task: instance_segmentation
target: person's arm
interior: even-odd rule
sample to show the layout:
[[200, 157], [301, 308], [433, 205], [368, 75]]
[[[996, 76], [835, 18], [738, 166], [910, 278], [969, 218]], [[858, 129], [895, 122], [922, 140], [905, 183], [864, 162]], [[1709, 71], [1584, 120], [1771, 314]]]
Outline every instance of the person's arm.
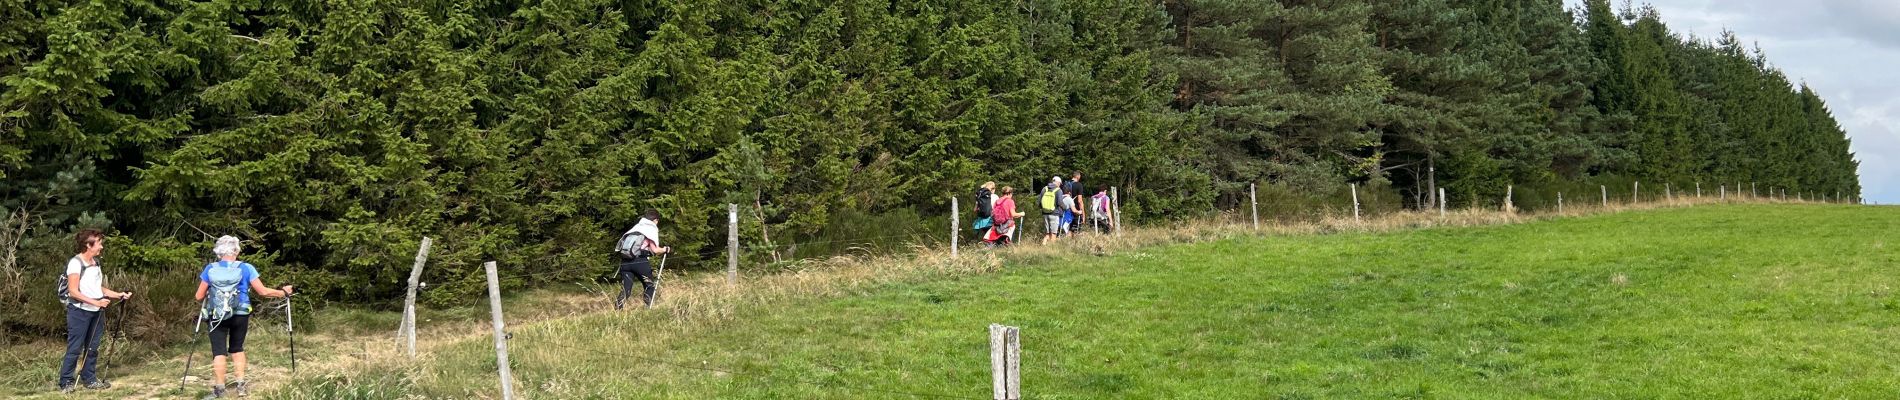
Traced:
[[118, 292], [111, 289], [102, 287], [102, 291], [106, 297], [111, 298], [116, 298], [124, 300], [130, 298], [132, 294], [131, 292]]
[[272, 289], [267, 287], [257, 278], [253, 278], [250, 282], [251, 287], [261, 295], [268, 297], [281, 298], [295, 292], [293, 286], [288, 285], [280, 287], [282, 289]]
[[208, 283], [202, 280], [198, 284], [194, 299], [201, 301], [205, 299], [207, 293], [208, 287]]

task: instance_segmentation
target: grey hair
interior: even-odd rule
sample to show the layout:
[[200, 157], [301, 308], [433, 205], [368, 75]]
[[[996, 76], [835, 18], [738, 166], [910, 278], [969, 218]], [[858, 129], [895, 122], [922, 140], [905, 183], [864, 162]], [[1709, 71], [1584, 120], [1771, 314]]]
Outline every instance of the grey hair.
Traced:
[[232, 236], [226, 235], [218, 238], [213, 250], [214, 254], [221, 256], [234, 256], [238, 254], [240, 250], [240, 240]]

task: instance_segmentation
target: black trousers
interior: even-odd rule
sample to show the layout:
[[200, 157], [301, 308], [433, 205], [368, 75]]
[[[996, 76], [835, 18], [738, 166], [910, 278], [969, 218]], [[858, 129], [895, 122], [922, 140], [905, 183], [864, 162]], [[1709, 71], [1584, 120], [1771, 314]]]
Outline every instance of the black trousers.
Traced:
[[637, 278], [644, 290], [643, 301], [645, 306], [650, 307], [656, 291], [656, 281], [650, 260], [647, 256], [633, 259], [623, 260], [619, 267], [618, 274], [621, 280], [622, 291], [615, 301], [615, 309], [622, 309], [626, 299], [631, 296], [633, 283]]

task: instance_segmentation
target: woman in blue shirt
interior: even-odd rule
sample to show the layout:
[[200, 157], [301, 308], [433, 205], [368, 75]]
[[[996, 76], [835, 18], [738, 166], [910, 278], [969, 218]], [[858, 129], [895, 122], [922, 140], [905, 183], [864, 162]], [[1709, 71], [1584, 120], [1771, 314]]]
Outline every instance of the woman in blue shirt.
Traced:
[[[225, 395], [226, 369], [225, 361], [228, 354], [235, 366], [236, 380], [230, 385], [240, 397], [247, 395], [249, 390], [245, 380], [246, 360], [243, 347], [248, 327], [248, 317], [251, 311], [249, 292], [253, 290], [264, 296], [280, 298], [293, 294], [293, 287], [288, 285], [275, 289], [268, 288], [262, 283], [254, 266], [237, 260], [240, 249], [240, 240], [228, 235], [217, 239], [214, 251], [220, 260], [207, 265], [200, 275], [200, 281], [195, 297], [202, 302], [209, 295], [227, 295], [232, 298], [226, 300], [232, 309], [232, 315], [214, 323], [209, 335], [213, 354], [214, 385], [213, 392], [208, 398], [217, 398]], [[226, 294], [210, 293], [214, 289]]]

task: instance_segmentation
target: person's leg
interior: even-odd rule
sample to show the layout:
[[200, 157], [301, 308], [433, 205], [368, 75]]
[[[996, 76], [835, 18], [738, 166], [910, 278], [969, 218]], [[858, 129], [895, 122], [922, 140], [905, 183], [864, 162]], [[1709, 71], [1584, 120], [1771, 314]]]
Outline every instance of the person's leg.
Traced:
[[228, 353], [230, 335], [228, 324], [232, 321], [228, 319], [224, 321], [213, 322], [214, 326], [208, 334], [208, 338], [210, 343], [213, 356], [212, 361], [214, 392], [221, 392], [225, 383], [226, 363]]
[[623, 262], [622, 266], [617, 272], [621, 282], [622, 290], [615, 300], [614, 304], [616, 310], [622, 309], [626, 300], [631, 296], [631, 292], [634, 281], [637, 277], [631, 269], [631, 265]]
[[89, 385], [96, 383], [98, 379], [96, 374], [98, 354], [98, 350], [100, 343], [99, 339], [104, 330], [102, 312], [86, 312], [86, 326], [86, 336], [84, 346], [84, 361], [78, 375], [78, 382]]
[[83, 351], [85, 337], [87, 325], [83, 315], [86, 311], [67, 305], [66, 309], [67, 331], [67, 348], [61, 363], [57, 383], [60, 388], [64, 388], [73, 384], [75, 380], [74, 372], [77, 362]]
[[231, 318], [227, 323], [231, 324], [229, 345], [227, 350], [231, 357], [235, 369], [234, 380], [241, 383], [245, 381], [247, 365], [244, 350], [245, 343], [248, 332], [248, 315], [239, 315]]
[[643, 301], [645, 306], [650, 308], [655, 295], [656, 288], [654, 284], [656, 280], [650, 260], [646, 259], [639, 259], [634, 261], [631, 272], [639, 277], [643, 290]]

